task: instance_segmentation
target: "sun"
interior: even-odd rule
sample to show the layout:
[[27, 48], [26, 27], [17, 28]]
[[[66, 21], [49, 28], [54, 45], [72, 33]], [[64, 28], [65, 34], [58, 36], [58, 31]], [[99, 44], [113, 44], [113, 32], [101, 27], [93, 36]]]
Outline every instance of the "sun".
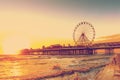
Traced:
[[29, 41], [26, 37], [15, 35], [14, 36], [10, 36], [4, 39], [2, 46], [3, 48], [3, 54], [8, 55], [14, 55], [19, 54], [19, 50], [26, 48], [30, 48], [30, 42]]

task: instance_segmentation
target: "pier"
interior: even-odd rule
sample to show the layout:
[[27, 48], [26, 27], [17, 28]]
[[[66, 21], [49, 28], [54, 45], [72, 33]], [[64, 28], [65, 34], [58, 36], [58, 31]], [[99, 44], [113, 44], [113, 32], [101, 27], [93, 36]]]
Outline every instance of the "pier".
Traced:
[[33, 48], [29, 49], [23, 49], [22, 52], [23, 54], [38, 55], [90, 55], [99, 54], [98, 50], [99, 51], [102, 50], [103, 51], [102, 54], [112, 54], [117, 52], [120, 51], [120, 42], [108, 42], [106, 43], [97, 43], [90, 46], [89, 47], [85, 46], [69, 46], [71, 45], [68, 46], [54, 45], [47, 47], [43, 46], [43, 48], [39, 49], [41, 48], [37, 49], [31, 49]]

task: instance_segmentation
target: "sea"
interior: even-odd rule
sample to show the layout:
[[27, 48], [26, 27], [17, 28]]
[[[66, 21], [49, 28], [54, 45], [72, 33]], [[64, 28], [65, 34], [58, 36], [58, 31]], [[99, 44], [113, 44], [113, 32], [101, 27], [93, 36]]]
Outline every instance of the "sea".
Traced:
[[[0, 80], [95, 80], [96, 77], [100, 71], [102, 71], [105, 66], [110, 63], [110, 61], [111, 55], [0, 55]], [[77, 78], [79, 79], [74, 79]]]

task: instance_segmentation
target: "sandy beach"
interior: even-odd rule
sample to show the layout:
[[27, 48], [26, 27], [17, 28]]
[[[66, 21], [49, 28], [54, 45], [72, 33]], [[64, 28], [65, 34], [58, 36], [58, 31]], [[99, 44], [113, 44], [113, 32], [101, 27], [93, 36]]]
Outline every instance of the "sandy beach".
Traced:
[[[14, 79], [23, 80], [35, 80], [33, 79], [42, 80], [74, 80], [75, 77], [78, 77], [83, 80], [87, 80], [89, 79], [94, 80], [95, 76], [105, 65], [109, 63], [110, 60], [109, 60], [111, 56], [105, 55], [91, 55], [93, 56], [85, 55], [75, 55], [57, 56], [39, 56], [35, 55], [33, 56], [1, 56], [0, 59], [1, 59], [0, 64], [0, 80]], [[4, 60], [5, 59], [7, 60]]]

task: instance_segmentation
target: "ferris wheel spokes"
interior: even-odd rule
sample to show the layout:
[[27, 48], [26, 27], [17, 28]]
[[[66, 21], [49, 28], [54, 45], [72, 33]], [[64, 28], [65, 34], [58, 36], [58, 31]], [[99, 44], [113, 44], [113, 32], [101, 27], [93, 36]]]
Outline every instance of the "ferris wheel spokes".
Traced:
[[78, 24], [75, 28], [73, 34], [73, 39], [76, 45], [86, 46], [90, 45], [93, 41], [95, 37], [95, 32], [94, 28], [90, 23], [86, 22], [82, 22]]

